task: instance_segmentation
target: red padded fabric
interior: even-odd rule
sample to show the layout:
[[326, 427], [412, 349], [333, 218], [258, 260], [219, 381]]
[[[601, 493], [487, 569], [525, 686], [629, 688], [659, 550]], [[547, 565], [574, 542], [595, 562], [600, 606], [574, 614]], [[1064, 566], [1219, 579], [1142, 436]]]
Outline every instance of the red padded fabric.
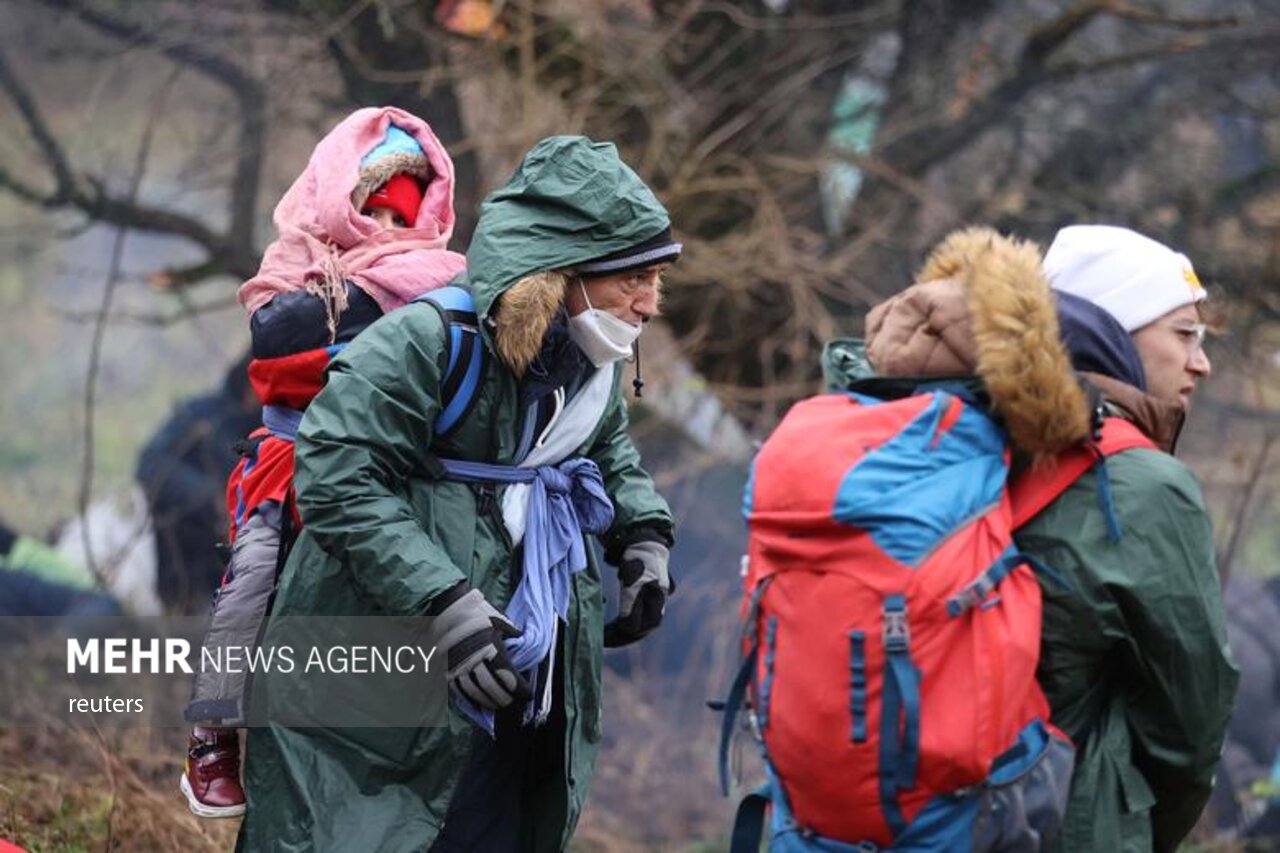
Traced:
[[255, 359], [250, 362], [248, 370], [249, 379], [260, 401], [265, 405], [277, 405], [303, 411], [323, 387], [326, 369], [331, 359], [329, 351], [323, 347], [285, 356], [266, 359]]

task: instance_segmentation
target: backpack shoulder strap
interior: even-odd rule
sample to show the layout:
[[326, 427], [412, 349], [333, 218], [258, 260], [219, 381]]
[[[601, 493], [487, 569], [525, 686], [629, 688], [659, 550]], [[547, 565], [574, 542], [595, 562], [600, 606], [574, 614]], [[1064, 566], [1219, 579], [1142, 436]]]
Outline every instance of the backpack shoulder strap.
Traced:
[[1013, 509], [1013, 526], [1015, 531], [1036, 516], [1100, 460], [1123, 451], [1138, 448], [1155, 449], [1155, 444], [1133, 423], [1121, 417], [1111, 416], [1104, 419], [1100, 438], [1063, 452], [1058, 455], [1052, 468], [1039, 471], [1029, 470], [1010, 485], [1010, 493]]
[[459, 425], [474, 406], [485, 370], [487, 353], [479, 334], [479, 322], [471, 292], [455, 285], [429, 291], [417, 297], [412, 301], [426, 303], [439, 311], [448, 329], [448, 362], [441, 390], [441, 412], [436, 421], [434, 431], [437, 440], [451, 434]]

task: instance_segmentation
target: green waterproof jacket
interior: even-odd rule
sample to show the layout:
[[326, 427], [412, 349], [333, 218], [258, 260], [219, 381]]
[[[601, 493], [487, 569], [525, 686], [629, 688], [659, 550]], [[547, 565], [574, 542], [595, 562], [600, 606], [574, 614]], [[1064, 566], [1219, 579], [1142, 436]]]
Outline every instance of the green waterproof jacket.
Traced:
[[[559, 301], [523, 308], [499, 302], [503, 294], [535, 273], [560, 268], [626, 248], [670, 226], [666, 211], [635, 174], [620, 161], [613, 146], [575, 137], [552, 137], [532, 149], [507, 185], [486, 198], [468, 257], [469, 279], [490, 357], [478, 400], [462, 425], [443, 441], [434, 441], [431, 427], [440, 410], [441, 379], [448, 357], [446, 329], [433, 307], [411, 304], [382, 318], [350, 344], [331, 366], [326, 387], [308, 408], [298, 435], [295, 483], [303, 528], [284, 571], [265, 641], [282, 617], [312, 614], [422, 614], [437, 595], [464, 579], [501, 610], [514, 592], [513, 553], [496, 501], [479, 501], [471, 486], [429, 479], [422, 471], [423, 453], [511, 465], [520, 434], [517, 378], [504, 354], [503, 335], [516, 335], [549, 319], [521, 313], [559, 308]], [[474, 726], [451, 707], [447, 728], [291, 729], [275, 725], [250, 731], [246, 768], [248, 807], [238, 849], [248, 851], [375, 851], [393, 853], [428, 850], [437, 834], [468, 756]], [[536, 792], [538, 822], [528, 850], [564, 849], [583, 807], [601, 734], [601, 668], [603, 615], [600, 568], [589, 548], [590, 566], [574, 577], [561, 659], [567, 727], [561, 781]], [[613, 547], [642, 526], [671, 534], [671, 512], [656, 492], [628, 435], [628, 413], [618, 385], [623, 366], [616, 365], [613, 394], [603, 418], [579, 452], [597, 462], [617, 514], [604, 543]]]
[[1110, 458], [1106, 466], [1122, 535], [1119, 542], [1111, 542], [1099, 504], [1098, 475], [1090, 471], [1015, 536], [1019, 547], [1055, 568], [1068, 582], [1067, 589], [1044, 583], [1043, 645], [1038, 675], [1053, 710], [1053, 722], [1071, 736], [1077, 748], [1077, 761], [1066, 818], [1057, 851], [1173, 851], [1193, 827], [1208, 799], [1239, 676], [1228, 647], [1210, 523], [1197, 482], [1186, 467], [1162, 450], [1133, 449]]

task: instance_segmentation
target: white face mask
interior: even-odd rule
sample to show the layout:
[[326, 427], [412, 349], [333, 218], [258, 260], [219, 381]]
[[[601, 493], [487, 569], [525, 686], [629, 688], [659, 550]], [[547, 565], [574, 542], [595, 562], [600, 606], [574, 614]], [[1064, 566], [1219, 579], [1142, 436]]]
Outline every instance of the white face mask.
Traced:
[[607, 312], [592, 308], [584, 285], [579, 281], [588, 309], [568, 319], [570, 337], [597, 369], [632, 356], [632, 346], [642, 330], [642, 326], [628, 323]]

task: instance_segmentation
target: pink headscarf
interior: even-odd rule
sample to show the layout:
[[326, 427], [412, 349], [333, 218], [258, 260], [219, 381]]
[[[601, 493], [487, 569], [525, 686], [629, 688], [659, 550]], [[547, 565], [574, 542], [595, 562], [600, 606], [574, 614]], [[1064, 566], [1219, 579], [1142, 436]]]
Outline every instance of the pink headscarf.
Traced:
[[[359, 109], [347, 117], [318, 143], [305, 169], [277, 204], [273, 217], [278, 236], [266, 249], [258, 274], [242, 285], [237, 299], [251, 314], [280, 292], [313, 287], [337, 302], [340, 311], [346, 300], [331, 290], [345, 279], [367, 292], [385, 312], [399, 307], [424, 292], [443, 286], [465, 268], [465, 256], [445, 249], [454, 225], [453, 197], [454, 171], [451, 159], [428, 125], [416, 116], [394, 107]], [[415, 138], [425, 153], [434, 172], [412, 229], [386, 230], [354, 208], [350, 197], [359, 180], [362, 157], [382, 143], [392, 122]]]

